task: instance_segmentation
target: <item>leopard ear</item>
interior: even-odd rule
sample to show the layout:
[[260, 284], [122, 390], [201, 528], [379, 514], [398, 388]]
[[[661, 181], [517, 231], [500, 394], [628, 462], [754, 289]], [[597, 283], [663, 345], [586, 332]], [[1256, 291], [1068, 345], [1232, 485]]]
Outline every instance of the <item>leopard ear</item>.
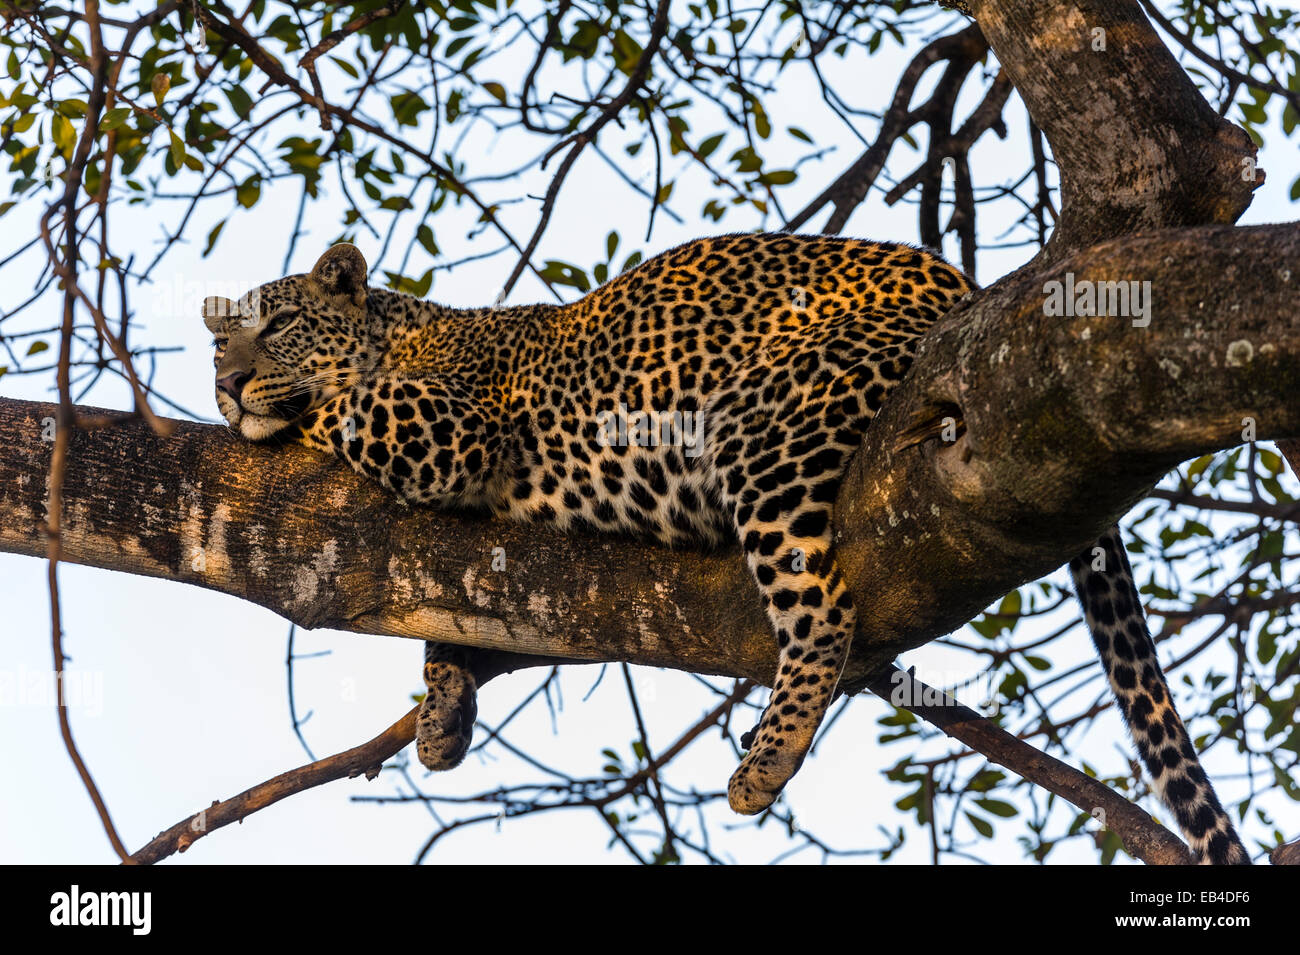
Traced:
[[202, 315], [206, 328], [215, 334], [222, 332], [225, 328], [225, 318], [239, 314], [239, 307], [237, 302], [223, 297], [206, 297], [203, 303]]
[[348, 296], [355, 305], [364, 305], [367, 295], [366, 277], [368, 269], [366, 261], [358, 248], [348, 243], [339, 243], [329, 248], [318, 260], [311, 273], [311, 277], [327, 295]]

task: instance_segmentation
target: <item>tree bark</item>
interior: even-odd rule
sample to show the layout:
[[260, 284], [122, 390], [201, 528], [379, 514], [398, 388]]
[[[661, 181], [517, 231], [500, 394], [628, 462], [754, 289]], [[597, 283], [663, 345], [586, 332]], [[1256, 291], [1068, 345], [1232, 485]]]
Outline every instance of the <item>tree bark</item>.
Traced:
[[1038, 127], [1046, 134], [1061, 176], [1061, 216], [1037, 263], [1055, 260], [1074, 250], [1125, 234], [1160, 228], [1235, 222], [1250, 204], [1252, 193], [1264, 180], [1254, 164], [1255, 148], [1245, 130], [1215, 113], [1156, 33], [1136, 0], [1080, 0], [1071, 4], [1045, 0], [971, 0], [971, 10]]

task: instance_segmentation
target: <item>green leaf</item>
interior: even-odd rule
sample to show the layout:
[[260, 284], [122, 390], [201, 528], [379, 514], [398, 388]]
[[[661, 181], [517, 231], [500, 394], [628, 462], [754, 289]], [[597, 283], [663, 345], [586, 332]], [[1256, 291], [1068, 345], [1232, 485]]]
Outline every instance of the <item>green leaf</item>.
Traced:
[[234, 112], [242, 119], [247, 119], [251, 113], [252, 105], [252, 97], [242, 86], [236, 85], [223, 90]]
[[878, 719], [878, 723], [883, 726], [904, 726], [916, 723], [919, 718], [909, 711], [901, 709], [896, 709], [893, 713], [889, 714]]
[[1262, 107], [1254, 104], [1239, 103], [1238, 106], [1245, 121], [1254, 125], [1265, 125], [1267, 122], [1267, 113]]
[[617, 68], [622, 72], [629, 75], [633, 72], [642, 55], [643, 49], [639, 43], [623, 30], [619, 29], [615, 32], [612, 43]]
[[418, 227], [416, 235], [417, 240], [426, 251], [432, 256], [436, 256], [440, 254], [432, 229], [427, 225], [423, 224]]
[[1259, 635], [1257, 655], [1261, 664], [1268, 664], [1275, 657], [1277, 650], [1277, 635], [1273, 633], [1268, 629], [1264, 629]]
[[122, 126], [132, 113], [131, 107], [119, 107], [110, 110], [105, 113], [101, 119], [99, 127], [103, 130], [113, 130]]
[[207, 257], [212, 250], [227, 221], [223, 219], [209, 233], [207, 237], [207, 241], [202, 253], [202, 257]]
[[236, 198], [239, 205], [245, 208], [252, 208], [257, 202], [260, 197], [261, 187], [261, 175], [254, 174], [236, 187]]
[[992, 838], [994, 833], [993, 826], [987, 821], [969, 812], [963, 812], [966, 817], [979, 834], [987, 838]]
[[1189, 467], [1187, 474], [1187, 478], [1190, 485], [1195, 485], [1200, 476], [1214, 460], [1214, 455], [1205, 455], [1195, 460]]
[[984, 792], [991, 789], [1006, 778], [1006, 774], [996, 770], [982, 770], [968, 783], [967, 790], [978, 792]]
[[353, 79], [359, 79], [360, 75], [356, 68], [346, 61], [340, 58], [334, 57], [330, 57], [331, 61]]
[[49, 346], [46, 342], [37, 340], [33, 342], [29, 347], [26, 353], [27, 356], [35, 355], [48, 350]]
[[102, 181], [101, 163], [97, 157], [87, 163], [83, 170], [82, 183], [87, 195], [97, 195]]
[[1017, 807], [1007, 802], [990, 798], [982, 798], [974, 800], [977, 806], [993, 815], [1005, 818], [1013, 817], [1017, 815], [1018, 811]]
[[545, 280], [558, 285], [573, 287], [585, 292], [590, 290], [591, 284], [586, 272], [578, 267], [558, 260], [547, 260], [544, 267], [538, 274]]
[[795, 181], [797, 177], [797, 173], [792, 170], [774, 170], [758, 177], [759, 182], [766, 185], [783, 185], [791, 183]]
[[73, 127], [69, 120], [60, 114], [56, 113], [51, 118], [51, 135], [56, 146], [64, 153], [71, 153], [76, 141], [76, 135]]
[[762, 167], [762, 161], [751, 147], [743, 147], [732, 154], [731, 159], [737, 166], [737, 171], [742, 173], [757, 172]]
[[725, 133], [720, 133], [709, 137], [702, 142], [696, 151], [700, 158], [705, 159], [716, 150], [725, 138]]
[[390, 271], [384, 273], [388, 280], [389, 287], [419, 297], [427, 295], [432, 285], [433, 277], [433, 271], [431, 267], [418, 279], [412, 279]]
[[792, 137], [811, 144], [813, 140], [810, 135], [800, 128], [792, 126], [787, 128], [787, 131]]
[[507, 94], [504, 86], [497, 82], [485, 82], [482, 85], [485, 90], [496, 99], [504, 105], [507, 101]]
[[413, 294], [420, 298], [427, 296], [431, 288], [433, 280], [433, 271], [431, 267], [414, 283]]
[[429, 107], [418, 93], [408, 90], [391, 97], [390, 102], [394, 118], [399, 125], [410, 126], [417, 126], [419, 122], [419, 116], [422, 112], [427, 111]]
[[175, 133], [170, 131], [170, 156], [174, 165], [178, 168], [184, 164], [186, 155], [186, 151], [184, 141]]

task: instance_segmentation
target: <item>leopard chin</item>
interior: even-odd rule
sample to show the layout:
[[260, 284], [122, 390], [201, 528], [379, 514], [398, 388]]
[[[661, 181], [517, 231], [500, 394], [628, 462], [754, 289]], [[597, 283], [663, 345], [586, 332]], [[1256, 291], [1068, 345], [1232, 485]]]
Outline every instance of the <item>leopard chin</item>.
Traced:
[[254, 442], [264, 442], [284, 435], [313, 403], [310, 395], [301, 395], [275, 403], [267, 409], [277, 413], [263, 414], [254, 412], [231, 400], [219, 401], [219, 408], [228, 425], [247, 440]]
[[290, 425], [290, 421], [280, 417], [266, 416], [244, 412], [238, 419], [238, 423], [231, 422], [245, 439], [255, 442], [265, 441], [274, 437]]

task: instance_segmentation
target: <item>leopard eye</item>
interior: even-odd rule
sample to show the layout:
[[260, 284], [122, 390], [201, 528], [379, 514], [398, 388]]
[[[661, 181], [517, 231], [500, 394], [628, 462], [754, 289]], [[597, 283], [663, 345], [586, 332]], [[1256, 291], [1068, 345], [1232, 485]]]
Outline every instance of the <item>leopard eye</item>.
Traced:
[[287, 329], [300, 315], [300, 310], [296, 308], [286, 308], [276, 313], [271, 319], [261, 334], [261, 338], [277, 335]]

